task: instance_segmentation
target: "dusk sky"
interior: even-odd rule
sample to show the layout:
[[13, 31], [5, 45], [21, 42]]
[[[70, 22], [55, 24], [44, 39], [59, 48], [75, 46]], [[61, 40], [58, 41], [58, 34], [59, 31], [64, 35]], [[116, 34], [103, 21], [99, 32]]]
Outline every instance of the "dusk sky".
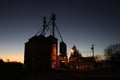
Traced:
[[83, 56], [92, 56], [91, 47], [92, 44], [95, 44], [95, 55], [102, 55], [104, 54], [104, 50], [108, 45], [116, 43], [120, 43], [120, 4], [119, 0], [0, 0], [0, 58], [4, 59], [4, 60], [8, 59], [11, 61], [19, 61], [23, 62], [24, 58], [24, 47], [25, 42], [27, 42], [29, 38], [33, 37], [43, 25], [43, 17], [46, 16], [48, 21], [53, 13], [57, 14], [56, 15], [56, 23], [61, 33], [62, 37], [64, 41], [67, 45], [67, 51], [68, 55], [70, 54], [70, 50], [74, 44]]

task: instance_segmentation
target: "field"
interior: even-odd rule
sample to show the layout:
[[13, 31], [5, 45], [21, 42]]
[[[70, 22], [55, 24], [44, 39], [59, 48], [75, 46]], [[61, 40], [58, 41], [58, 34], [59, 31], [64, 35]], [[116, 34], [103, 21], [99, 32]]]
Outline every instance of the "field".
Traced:
[[49, 71], [37, 71], [27, 72], [23, 70], [17, 70], [13, 71], [15, 70], [10, 70], [2, 71], [0, 80], [9, 80], [7, 79], [14, 80], [96, 80], [94, 79], [99, 80], [120, 80], [120, 72], [119, 70], [105, 69], [104, 70], [100, 70], [88, 71], [69, 71], [71, 70], [65, 71], [51, 71], [53, 70]]

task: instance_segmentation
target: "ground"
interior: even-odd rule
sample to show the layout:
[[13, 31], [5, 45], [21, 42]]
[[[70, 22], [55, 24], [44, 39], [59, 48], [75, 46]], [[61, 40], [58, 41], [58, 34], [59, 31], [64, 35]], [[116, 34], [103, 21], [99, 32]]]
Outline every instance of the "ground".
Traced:
[[32, 72], [18, 71], [3, 71], [1, 75], [1, 79], [0, 80], [9, 80], [7, 79], [14, 80], [96, 80], [94, 79], [99, 80], [120, 80], [120, 73], [119, 75], [120, 71], [118, 70], [111, 70], [113, 69], [109, 70], [105, 69], [104, 70], [100, 70], [86, 71], [68, 71], [70, 70], [66, 71], [43, 71], [35, 72], [37, 71]]

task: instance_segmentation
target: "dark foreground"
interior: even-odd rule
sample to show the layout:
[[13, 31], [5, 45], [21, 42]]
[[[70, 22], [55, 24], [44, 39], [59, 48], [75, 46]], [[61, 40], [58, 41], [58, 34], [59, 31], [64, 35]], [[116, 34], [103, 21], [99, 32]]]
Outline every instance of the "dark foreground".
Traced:
[[102, 70], [86, 71], [68, 71], [70, 70], [64, 71], [52, 71], [54, 70], [48, 71], [43, 71], [35, 72], [37, 71], [32, 72], [28, 72], [23, 70], [7, 70], [3, 71], [3, 70], [0, 71], [1, 75], [0, 80], [120, 80], [120, 70], [104, 69]]

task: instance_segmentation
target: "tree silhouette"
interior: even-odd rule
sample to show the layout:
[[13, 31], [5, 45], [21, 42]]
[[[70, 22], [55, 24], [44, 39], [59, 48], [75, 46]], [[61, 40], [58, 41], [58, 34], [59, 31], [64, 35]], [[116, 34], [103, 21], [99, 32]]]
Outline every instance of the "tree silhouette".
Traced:
[[120, 42], [119, 44], [117, 43], [118, 44], [114, 44], [107, 46], [109, 47], [106, 47], [104, 51], [105, 55], [111, 56], [110, 57], [110, 61], [112, 66], [115, 67], [120, 67], [119, 63], [120, 65]]
[[4, 64], [4, 62], [1, 58], [0, 60], [0, 65], [3, 64]]
[[79, 52], [75, 45], [74, 44], [71, 50], [71, 57], [82, 57], [81, 53]]

